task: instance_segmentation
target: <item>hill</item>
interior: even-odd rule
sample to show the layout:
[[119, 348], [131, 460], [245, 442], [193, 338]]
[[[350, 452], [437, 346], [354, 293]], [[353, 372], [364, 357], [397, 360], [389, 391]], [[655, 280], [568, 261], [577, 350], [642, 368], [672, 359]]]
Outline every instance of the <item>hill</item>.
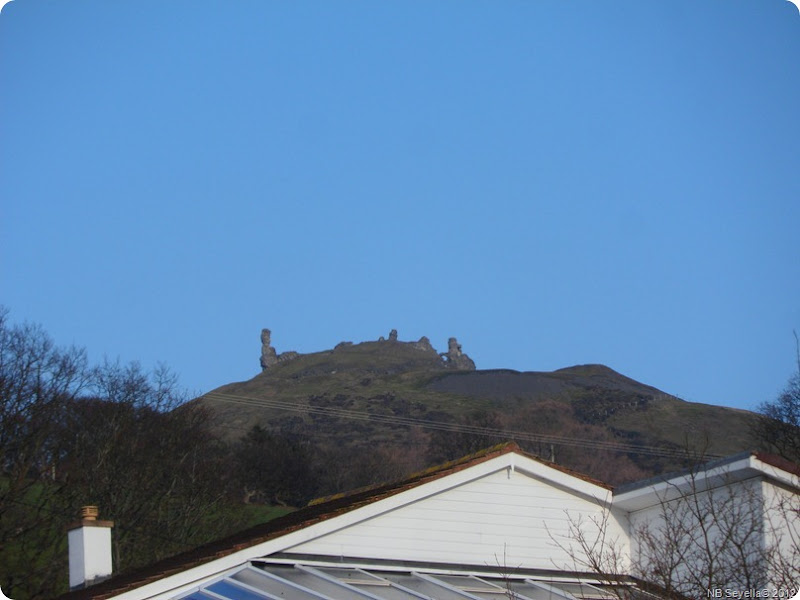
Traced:
[[531, 451], [614, 484], [685, 465], [687, 454], [707, 456], [731, 454], [755, 446], [750, 436], [753, 413], [735, 409], [687, 402], [627, 377], [604, 365], [579, 365], [548, 372], [500, 370], [478, 370], [452, 337], [447, 352], [439, 354], [425, 337], [415, 342], [399, 341], [394, 330], [388, 338], [354, 344], [345, 341], [331, 350], [307, 354], [289, 353], [278, 355], [269, 344], [269, 332], [265, 330], [261, 373], [247, 381], [222, 386], [196, 400], [212, 411], [220, 434], [229, 440], [238, 438], [257, 424], [273, 434], [312, 443], [345, 464], [368, 462], [369, 457], [382, 457], [383, 463], [369, 467], [380, 472], [390, 460], [400, 461], [390, 474], [403, 475], [403, 468], [420, 467], [511, 438]]

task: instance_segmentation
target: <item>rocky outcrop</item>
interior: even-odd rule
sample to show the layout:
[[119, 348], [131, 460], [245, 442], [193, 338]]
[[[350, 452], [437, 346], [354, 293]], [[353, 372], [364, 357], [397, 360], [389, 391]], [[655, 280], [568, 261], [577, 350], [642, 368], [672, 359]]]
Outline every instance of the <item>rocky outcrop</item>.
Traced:
[[276, 364], [285, 362], [296, 358], [301, 355], [295, 351], [287, 351], [277, 355], [275, 348], [270, 345], [271, 339], [271, 331], [268, 329], [262, 329], [261, 336], [261, 341], [262, 345], [260, 363], [263, 371]]
[[294, 351], [289, 351], [281, 353], [277, 357], [278, 364], [279, 363], [285, 362], [296, 358], [300, 356], [298, 352]]
[[267, 369], [278, 362], [278, 357], [275, 348], [270, 345], [271, 341], [271, 330], [264, 328], [261, 332], [261, 341], [262, 345], [260, 363], [263, 371]]
[[462, 352], [461, 346], [455, 337], [451, 337], [448, 341], [448, 352], [439, 354], [445, 360], [447, 367], [458, 370], [476, 370], [475, 364], [469, 356]]
[[[475, 364], [468, 355], [462, 352], [462, 349], [456, 338], [448, 338], [448, 351], [444, 353], [438, 353], [431, 343], [428, 337], [422, 336], [418, 341], [402, 342], [398, 341], [398, 334], [396, 329], [392, 329], [387, 341], [381, 336], [378, 341], [383, 343], [390, 342], [396, 344], [386, 357], [395, 353], [399, 357], [404, 355], [403, 347], [410, 347], [425, 354], [406, 357], [412, 363], [421, 360], [430, 368], [445, 368], [454, 370], [469, 371], [477, 370]], [[284, 363], [305, 356], [293, 351], [289, 351], [278, 354], [271, 344], [271, 330], [264, 328], [261, 332], [261, 351], [260, 364], [263, 372], [275, 365]], [[350, 341], [342, 341], [332, 349], [324, 352], [330, 354], [354, 347], [354, 343]], [[384, 349], [385, 353], [389, 348]]]
[[428, 352], [436, 352], [432, 346], [430, 340], [426, 336], [422, 336], [419, 341], [415, 342], [410, 342], [411, 346], [417, 349]]

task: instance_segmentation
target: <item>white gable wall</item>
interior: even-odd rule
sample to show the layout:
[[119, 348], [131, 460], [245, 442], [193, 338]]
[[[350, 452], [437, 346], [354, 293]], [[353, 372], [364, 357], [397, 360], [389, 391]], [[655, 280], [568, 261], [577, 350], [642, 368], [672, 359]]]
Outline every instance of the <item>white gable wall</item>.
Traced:
[[[595, 499], [543, 480], [523, 471], [504, 468], [430, 496], [421, 498], [346, 528], [286, 549], [286, 552], [341, 557], [406, 560], [474, 565], [579, 570], [566, 548], [559, 548], [555, 540], [566, 547], [571, 539], [570, 518], [575, 525], [580, 518], [588, 535], [596, 535], [589, 518], [603, 519], [602, 503], [610, 498], [610, 492], [598, 487], [594, 490], [599, 497]], [[610, 519], [609, 530], [628, 551], [627, 521], [623, 517]]]
[[800, 582], [800, 498], [794, 490], [765, 479], [762, 483], [762, 496], [764, 500], [764, 541], [769, 571], [768, 576], [770, 588], [785, 589], [795, 588]]
[[[273, 539], [244, 548], [228, 555], [115, 596], [115, 600], [165, 600], [176, 596], [249, 561], [279, 553], [319, 554], [336, 558], [344, 557], [469, 564], [482, 567], [526, 567], [548, 569], [584, 570], [553, 542], [547, 528], [556, 539], [568, 540], [570, 518], [575, 522], [588, 516], [600, 520], [605, 512], [601, 506], [612, 497], [609, 490], [524, 456], [507, 453], [364, 505]], [[608, 534], [620, 539], [624, 547], [628, 547], [626, 512], [613, 512]], [[593, 527], [584, 527], [591, 535]]]
[[665, 497], [676, 488], [668, 488], [666, 492], [654, 493], [654, 504], [631, 513], [630, 518], [634, 572], [646, 579], [665, 586], [674, 585], [684, 594], [696, 595], [698, 589], [745, 589], [762, 587], [766, 584], [763, 559], [765, 546], [761, 478], [753, 478], [741, 481], [731, 481], [707, 490], [687, 490], [677, 497]]
[[[620, 494], [613, 500], [618, 507], [630, 510], [631, 549], [634, 574], [663, 585], [684, 582], [678, 589], [690, 595], [706, 587], [738, 589], [759, 588], [790, 589], [800, 578], [800, 497], [797, 492], [800, 478], [750, 455], [691, 474], [679, 476]], [[691, 576], [706, 572], [705, 579]]]

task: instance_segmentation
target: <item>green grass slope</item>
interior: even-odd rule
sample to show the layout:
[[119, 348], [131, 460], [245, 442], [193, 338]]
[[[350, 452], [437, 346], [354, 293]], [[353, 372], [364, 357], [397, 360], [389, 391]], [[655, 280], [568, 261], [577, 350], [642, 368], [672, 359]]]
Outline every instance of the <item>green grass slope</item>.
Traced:
[[[459, 423], [480, 412], [499, 415], [503, 429], [577, 438], [599, 436], [622, 443], [715, 455], [726, 455], [754, 447], [750, 434], [754, 413], [728, 408], [686, 402], [636, 381], [602, 365], [581, 365], [548, 372], [520, 372], [508, 370], [453, 371], [434, 350], [413, 342], [381, 341], [339, 345], [333, 350], [302, 355], [273, 366], [249, 380], [222, 386], [197, 400], [214, 412], [220, 433], [228, 439], [236, 439], [257, 423], [271, 430], [341, 446], [362, 447], [403, 442], [414, 426], [433, 434], [425, 423]], [[677, 463], [630, 455], [645, 471], [652, 473]], [[537, 424], [538, 410], [543, 416]]]

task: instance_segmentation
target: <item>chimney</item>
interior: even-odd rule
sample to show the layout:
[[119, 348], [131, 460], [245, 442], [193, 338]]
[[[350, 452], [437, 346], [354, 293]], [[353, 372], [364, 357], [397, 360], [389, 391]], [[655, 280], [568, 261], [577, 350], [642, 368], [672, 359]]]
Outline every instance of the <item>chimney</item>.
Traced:
[[112, 573], [111, 529], [114, 523], [110, 521], [102, 521], [97, 519], [99, 511], [97, 506], [84, 506], [81, 510], [81, 520], [68, 526], [69, 570], [69, 584], [71, 590], [84, 588], [108, 578]]

